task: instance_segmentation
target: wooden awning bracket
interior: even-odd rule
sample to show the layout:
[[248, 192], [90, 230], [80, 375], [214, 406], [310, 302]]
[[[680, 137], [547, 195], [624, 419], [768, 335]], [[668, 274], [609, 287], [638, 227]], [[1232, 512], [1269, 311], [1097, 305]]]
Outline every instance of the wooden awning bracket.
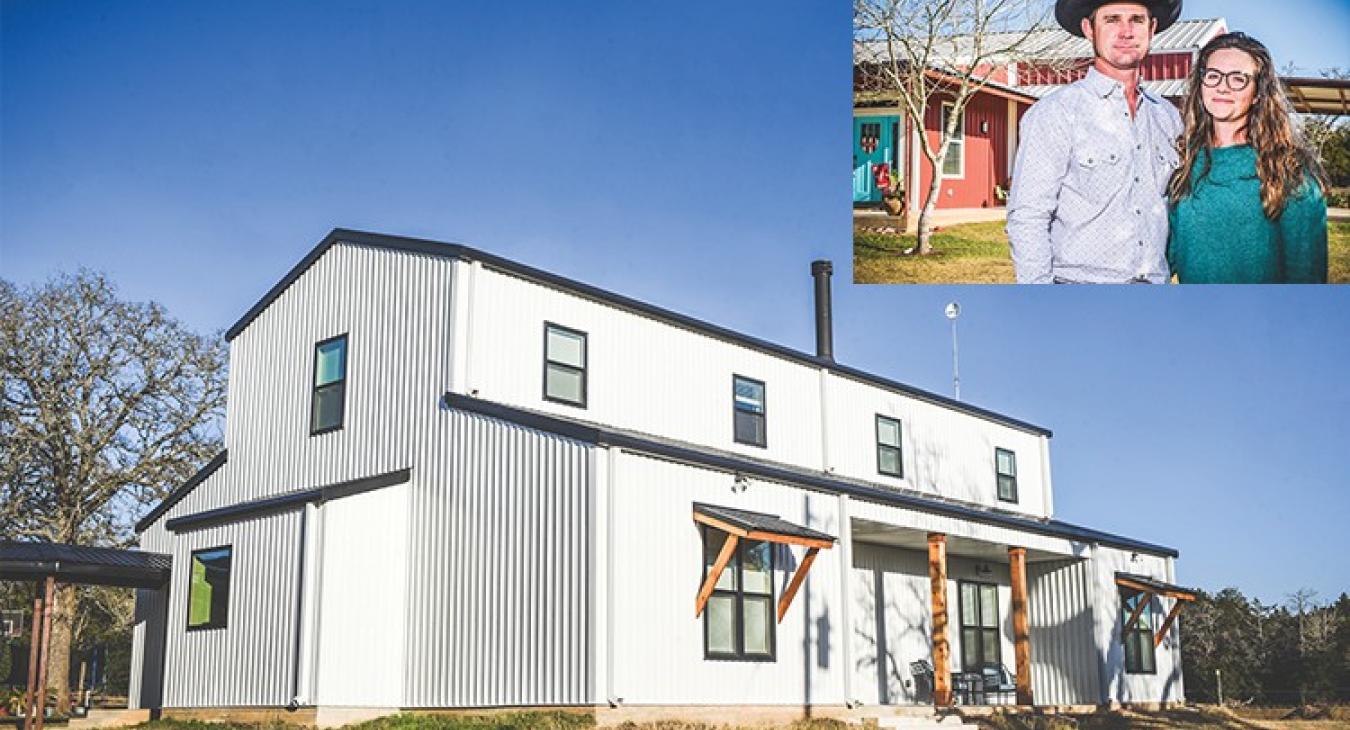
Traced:
[[715, 563], [711, 566], [696, 598], [696, 618], [701, 615], [722, 573], [731, 560], [740, 539], [756, 540], [779, 544], [804, 546], [807, 551], [779, 600], [777, 608], [777, 622], [781, 623], [821, 549], [829, 549], [834, 545], [833, 541], [800, 536], [745, 529], [708, 515], [697, 512], [692, 515], [695, 521], [726, 533], [727, 537]]
[[1135, 590], [1144, 595], [1138, 602], [1122, 629], [1122, 633], [1128, 633], [1138, 621], [1145, 606], [1155, 597], [1165, 597], [1172, 598], [1174, 602], [1165, 619], [1161, 628], [1154, 636], [1155, 647], [1161, 644], [1177, 617], [1184, 602], [1196, 600], [1195, 593], [1172, 586], [1162, 588], [1132, 579], [1127, 576], [1117, 575], [1115, 581], [1120, 586]]

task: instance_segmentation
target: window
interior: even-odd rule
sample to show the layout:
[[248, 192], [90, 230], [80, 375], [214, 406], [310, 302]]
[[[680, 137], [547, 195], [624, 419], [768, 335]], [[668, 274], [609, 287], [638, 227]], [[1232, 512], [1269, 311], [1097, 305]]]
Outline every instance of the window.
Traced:
[[[942, 178], [950, 177], [959, 178], [964, 177], [964, 110], [957, 121], [955, 131], [950, 141], [947, 154], [943, 165]], [[944, 103], [941, 107], [941, 130], [945, 130], [953, 110], [953, 105]]]
[[312, 395], [311, 436], [341, 429], [343, 425], [344, 414], [347, 348], [347, 334], [317, 343], [315, 351], [314, 366], [314, 387]]
[[738, 443], [748, 444], [762, 447], [766, 446], [765, 401], [765, 386], [762, 382], [739, 376], [733, 376], [734, 423], [734, 440]]
[[1012, 451], [996, 447], [996, 458], [997, 492], [999, 500], [1013, 502], [1017, 502], [1017, 483], [1015, 455]]
[[[774, 555], [773, 543], [742, 539], [737, 544], [736, 553], [723, 571], [705, 607], [705, 657], [713, 659], [775, 660], [775, 623], [773, 595]], [[704, 580], [708, 571], [716, 562], [727, 535], [722, 531], [704, 527]]]
[[569, 329], [552, 323], [545, 323], [545, 354], [544, 399], [582, 407], [586, 407], [586, 359], [587, 333]]
[[1145, 605], [1134, 625], [1124, 632], [1123, 637], [1125, 652], [1125, 667], [1127, 673], [1155, 673], [1153, 618], [1153, 611], [1150, 594], [1139, 591], [1122, 592], [1121, 621], [1123, 628], [1140, 601], [1144, 601]]
[[191, 630], [225, 628], [228, 616], [232, 546], [225, 546], [195, 551], [191, 555], [187, 629]]
[[961, 663], [963, 672], [977, 672], [987, 665], [1001, 666], [1000, 652], [999, 619], [997, 587], [991, 584], [968, 582], [960, 582]]
[[877, 415], [876, 420], [877, 446], [877, 466], [879, 473], [896, 477], [903, 477], [903, 466], [901, 446], [901, 424], [899, 420]]

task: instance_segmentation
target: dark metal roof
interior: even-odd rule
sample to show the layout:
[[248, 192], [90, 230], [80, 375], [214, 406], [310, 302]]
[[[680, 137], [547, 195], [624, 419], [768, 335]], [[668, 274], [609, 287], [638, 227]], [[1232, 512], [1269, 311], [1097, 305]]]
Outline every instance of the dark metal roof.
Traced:
[[618, 447], [678, 461], [745, 474], [833, 494], [845, 494], [888, 505], [1045, 535], [1164, 556], [1177, 557], [1179, 553], [1174, 549], [1055, 520], [1038, 519], [1015, 513], [944, 500], [799, 468], [651, 436], [603, 428], [597, 425], [540, 413], [454, 393], [445, 393], [443, 403], [448, 407], [478, 414], [589, 443]]
[[139, 533], [143, 532], [161, 516], [179, 502], [197, 486], [210, 476], [228, 460], [228, 450], [222, 450], [193, 476], [167, 496], [135, 525], [135, 531]]
[[1009, 427], [1039, 435], [1052, 436], [1052, 432], [1048, 429], [838, 363], [747, 335], [659, 307], [459, 244], [342, 229], [334, 229], [232, 326], [225, 333], [226, 341], [233, 340], [333, 245], [342, 242], [387, 249], [481, 262], [485, 266], [541, 284], [715, 338], [816, 368], [826, 368], [837, 374], [942, 407], [975, 416]]
[[816, 540], [836, 541], [835, 537], [782, 519], [775, 515], [736, 509], [703, 503], [694, 503], [693, 508], [695, 512], [717, 519], [748, 531], [758, 531]]
[[57, 543], [0, 541], [0, 580], [15, 581], [40, 579], [50, 575], [64, 583], [146, 588], [157, 588], [168, 580], [172, 563], [171, 555], [125, 549], [85, 546]]
[[1151, 588], [1158, 594], [1182, 594], [1194, 597], [1198, 591], [1157, 580], [1150, 577], [1126, 572], [1119, 571], [1114, 574], [1117, 579], [1125, 579]]

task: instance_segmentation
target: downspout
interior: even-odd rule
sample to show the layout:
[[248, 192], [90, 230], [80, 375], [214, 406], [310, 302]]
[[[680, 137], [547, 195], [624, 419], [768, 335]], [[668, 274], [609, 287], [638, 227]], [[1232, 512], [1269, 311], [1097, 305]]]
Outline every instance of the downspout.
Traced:
[[840, 564], [840, 582], [842, 606], [840, 612], [841, 619], [840, 646], [844, 671], [843, 678], [843, 697], [846, 707], [853, 708], [860, 704], [853, 699], [851, 642], [852, 634], [851, 614], [852, 598], [851, 582], [852, 558], [852, 537], [849, 496], [841, 493], [838, 497]]
[[304, 613], [305, 603], [304, 599], [306, 579], [307, 533], [307, 525], [312, 505], [308, 503], [301, 509], [298, 546], [294, 632], [292, 659], [291, 699], [286, 708], [291, 712], [299, 708], [302, 702], [300, 692], [302, 668], [301, 663], [304, 641]]
[[623, 450], [616, 447], [609, 447], [606, 487], [605, 529], [606, 533], [605, 560], [605, 597], [606, 606], [605, 629], [606, 701], [615, 708], [623, 701], [615, 694], [614, 681], [614, 606], [615, 602], [613, 581], [614, 573], [614, 529], [613, 525], [614, 493], [617, 482], [617, 461]]

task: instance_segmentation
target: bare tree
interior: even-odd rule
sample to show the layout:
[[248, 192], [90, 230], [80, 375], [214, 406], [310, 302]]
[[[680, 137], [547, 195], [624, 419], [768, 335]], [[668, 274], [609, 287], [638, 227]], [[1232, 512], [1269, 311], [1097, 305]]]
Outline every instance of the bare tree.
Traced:
[[1048, 18], [1052, 4], [1041, 0], [854, 0], [854, 39], [857, 92], [863, 97], [896, 104], [917, 129], [922, 129], [927, 110], [936, 98], [952, 106], [935, 146], [926, 134], [918, 134], [919, 148], [933, 173], [917, 223], [917, 254], [931, 254], [932, 216], [941, 184], [941, 171], [968, 102], [1010, 63], [1033, 62], [1041, 66], [1066, 64], [1045, 41], [1063, 37], [1036, 27]]
[[[133, 543], [133, 523], [145, 505], [160, 498], [218, 450], [225, 391], [225, 356], [219, 338], [200, 338], [169, 317], [161, 305], [123, 302], [103, 275], [83, 272], [57, 277], [40, 286], [21, 289], [0, 279], [0, 522], [5, 525], [4, 538], [121, 547]], [[71, 642], [80, 623], [80, 593], [71, 585], [58, 591], [53, 623], [49, 676], [61, 713], [69, 710], [69, 667]], [[112, 615], [125, 614], [125, 605], [111, 608]]]

